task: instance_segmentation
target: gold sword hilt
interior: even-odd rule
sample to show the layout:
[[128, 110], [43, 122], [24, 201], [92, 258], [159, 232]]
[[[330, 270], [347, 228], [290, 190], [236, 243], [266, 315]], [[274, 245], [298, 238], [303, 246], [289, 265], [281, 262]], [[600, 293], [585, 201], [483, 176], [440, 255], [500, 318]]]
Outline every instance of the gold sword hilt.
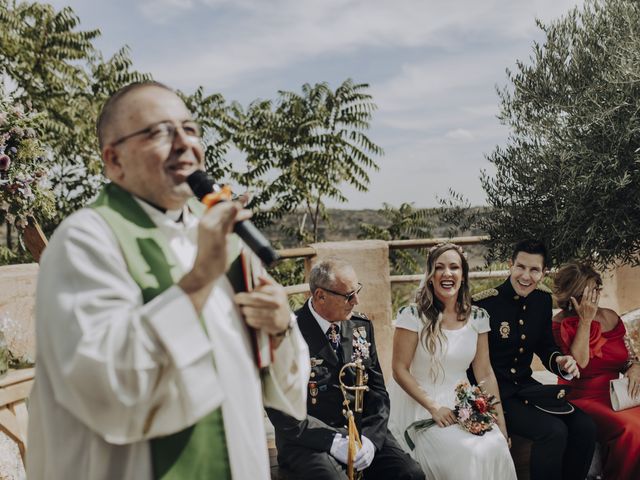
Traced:
[[[341, 389], [345, 400], [345, 404], [348, 410], [348, 401], [346, 392], [349, 391], [354, 393], [354, 411], [357, 413], [362, 413], [363, 409], [363, 405], [364, 393], [370, 389], [367, 385], [368, 377], [366, 370], [360, 358], [355, 360], [356, 361], [345, 364], [341, 369], [339, 373], [339, 380]], [[355, 372], [354, 385], [346, 385], [343, 380], [346, 368], [354, 368]]]

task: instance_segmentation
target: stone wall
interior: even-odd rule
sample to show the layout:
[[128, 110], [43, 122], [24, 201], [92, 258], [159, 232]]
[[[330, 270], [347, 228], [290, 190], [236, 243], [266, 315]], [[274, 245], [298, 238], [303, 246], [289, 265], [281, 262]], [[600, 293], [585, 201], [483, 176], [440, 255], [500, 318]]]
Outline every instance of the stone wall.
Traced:
[[38, 264], [26, 264], [22, 265], [0, 266], [0, 326], [14, 358], [35, 358], [34, 305], [38, 268]]

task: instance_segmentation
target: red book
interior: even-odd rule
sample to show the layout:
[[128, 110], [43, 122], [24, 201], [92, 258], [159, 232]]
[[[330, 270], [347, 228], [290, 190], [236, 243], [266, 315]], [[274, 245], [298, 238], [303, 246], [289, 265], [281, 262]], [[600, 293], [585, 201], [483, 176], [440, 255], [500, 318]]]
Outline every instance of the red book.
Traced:
[[[250, 333], [256, 364], [259, 369], [268, 367], [273, 362], [273, 350], [270, 336], [267, 332], [248, 326]], [[259, 277], [267, 275], [263, 265], [259, 258], [248, 249], [243, 248], [240, 255], [246, 292], [251, 292], [259, 282]]]

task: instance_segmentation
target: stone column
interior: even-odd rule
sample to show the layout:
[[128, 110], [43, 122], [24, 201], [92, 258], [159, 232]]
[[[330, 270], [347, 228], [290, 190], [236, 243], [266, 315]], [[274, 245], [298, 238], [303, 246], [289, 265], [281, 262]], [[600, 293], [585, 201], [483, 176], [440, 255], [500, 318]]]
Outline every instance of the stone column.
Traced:
[[387, 242], [376, 240], [363, 240], [344, 242], [324, 242], [310, 245], [316, 252], [316, 256], [310, 258], [305, 261], [305, 268], [307, 276], [310, 269], [316, 263], [330, 257], [334, 257], [349, 262], [353, 267], [360, 282], [364, 287], [359, 297], [360, 302], [354, 310], [364, 313], [374, 324], [376, 344], [380, 363], [386, 379], [391, 378], [391, 362], [393, 330], [392, 325], [389, 254]]

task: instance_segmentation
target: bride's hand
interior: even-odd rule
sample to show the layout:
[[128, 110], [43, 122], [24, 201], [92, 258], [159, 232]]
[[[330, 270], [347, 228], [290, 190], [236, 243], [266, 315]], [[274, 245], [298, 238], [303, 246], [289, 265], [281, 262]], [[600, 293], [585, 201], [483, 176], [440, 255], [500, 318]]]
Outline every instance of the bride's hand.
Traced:
[[511, 438], [509, 437], [505, 427], [501, 426], [499, 428], [501, 432], [505, 438], [508, 444], [509, 448], [511, 448]]
[[453, 411], [446, 407], [438, 407], [431, 412], [433, 419], [439, 427], [446, 427], [457, 423], [457, 419]]

